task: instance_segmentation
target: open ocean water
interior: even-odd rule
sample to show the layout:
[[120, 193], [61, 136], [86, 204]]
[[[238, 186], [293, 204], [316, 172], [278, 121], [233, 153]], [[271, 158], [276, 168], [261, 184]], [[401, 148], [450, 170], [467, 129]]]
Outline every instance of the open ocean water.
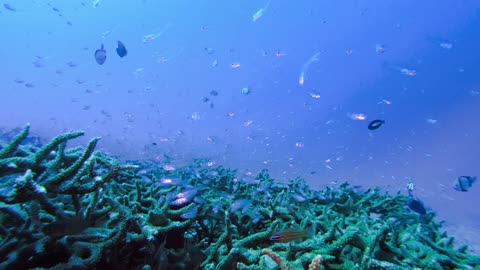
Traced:
[[[184, 0], [97, 0], [93, 1], [1, 0], [0, 5], [0, 105], [0, 128], [5, 133], [30, 123], [30, 133], [47, 142], [56, 135], [72, 130], [85, 130], [85, 135], [68, 144], [85, 146], [92, 137], [102, 137], [96, 148], [122, 160], [153, 160], [179, 167], [198, 157], [206, 157], [211, 165], [237, 169], [240, 175], [255, 175], [264, 168], [279, 183], [301, 176], [313, 188], [334, 187], [345, 181], [365, 189], [377, 186], [391, 194], [398, 192], [418, 201], [427, 211], [433, 211], [458, 244], [468, 244], [472, 253], [480, 255], [480, 184], [473, 180], [480, 174], [480, 2], [473, 0], [414, 1], [410, 0], [297, 1], [277, 0], [254, 1]], [[471, 177], [466, 187], [459, 187], [462, 176]]]

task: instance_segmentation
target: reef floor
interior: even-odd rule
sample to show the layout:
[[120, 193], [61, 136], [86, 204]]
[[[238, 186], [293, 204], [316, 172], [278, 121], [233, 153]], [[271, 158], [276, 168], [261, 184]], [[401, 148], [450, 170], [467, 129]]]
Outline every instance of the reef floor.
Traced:
[[313, 190], [300, 178], [292, 179], [286, 183], [278, 183], [264, 170], [250, 177], [238, 176], [236, 170], [210, 164], [206, 159], [196, 159], [184, 167], [172, 167], [168, 160], [164, 163], [141, 161], [120, 162], [116, 158], [95, 150], [99, 138], [94, 138], [84, 147], [67, 148], [67, 142], [85, 134], [81, 131], [60, 134], [44, 145], [28, 135], [29, 124], [15, 135], [0, 143], [0, 269], [266, 269], [479, 269], [480, 257], [470, 253], [467, 246], [458, 246], [453, 238], [449, 237], [431, 210], [422, 215], [407, 208], [409, 197], [399, 194], [382, 193], [378, 188], [362, 190], [344, 183], [335, 188]]

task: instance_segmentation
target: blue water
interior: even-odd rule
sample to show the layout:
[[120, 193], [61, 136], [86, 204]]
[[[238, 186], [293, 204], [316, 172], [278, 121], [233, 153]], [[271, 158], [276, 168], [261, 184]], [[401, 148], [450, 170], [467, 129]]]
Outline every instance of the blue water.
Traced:
[[[169, 154], [179, 166], [194, 157], [205, 156], [217, 164], [239, 169], [242, 174], [255, 173], [266, 167], [279, 182], [301, 176], [317, 189], [345, 181], [366, 187], [381, 186], [384, 190], [405, 192], [408, 182], [416, 184], [413, 193], [444, 220], [448, 230], [480, 254], [480, 212], [479, 207], [480, 185], [474, 185], [467, 193], [453, 190], [453, 182], [460, 175], [478, 175], [480, 146], [480, 73], [480, 2], [472, 0], [378, 1], [207, 1], [101, 0], [95, 5], [90, 1], [11, 1], [0, 1], [0, 23], [1, 27], [0, 128], [7, 130], [31, 122], [33, 133], [48, 139], [67, 130], [84, 129], [88, 134], [75, 142], [84, 145], [91, 137], [102, 136], [100, 148], [123, 159], [156, 159], [160, 162]], [[105, 45], [108, 57], [104, 65], [95, 63], [94, 51]], [[121, 59], [115, 52], [118, 39], [128, 48], [128, 55]], [[367, 124], [376, 118], [387, 121], [378, 130], [368, 131]], [[353, 113], [366, 115], [366, 120], [352, 120]], [[252, 16], [263, 7], [263, 14], [254, 22]], [[303, 69], [304, 85], [298, 83]], [[148, 34], [156, 37], [143, 43]], [[306, 65], [317, 52], [318, 58]], [[218, 91], [217, 97], [209, 93], [213, 90]], [[246, 86], [250, 94], [241, 93]]]

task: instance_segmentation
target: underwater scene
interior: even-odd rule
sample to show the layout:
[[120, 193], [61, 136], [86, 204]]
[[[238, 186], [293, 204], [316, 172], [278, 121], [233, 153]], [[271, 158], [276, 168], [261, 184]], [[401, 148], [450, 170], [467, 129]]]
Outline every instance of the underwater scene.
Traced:
[[251, 269], [480, 269], [480, 148], [480, 2], [476, 0], [338, 0], [334, 1], [240, 0], [0, 0], [1, 45], [0, 108], [0, 269], [136, 269], [140, 270]]

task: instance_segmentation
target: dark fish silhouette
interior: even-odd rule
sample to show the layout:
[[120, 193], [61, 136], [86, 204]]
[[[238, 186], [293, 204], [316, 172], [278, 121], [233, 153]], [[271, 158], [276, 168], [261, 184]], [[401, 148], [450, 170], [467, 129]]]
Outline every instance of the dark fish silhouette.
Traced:
[[454, 184], [454, 189], [458, 191], [465, 192], [471, 187], [476, 180], [476, 177], [468, 176], [461, 176], [457, 178]]
[[127, 51], [126, 47], [124, 45], [121, 41], [117, 41], [117, 46], [116, 51], [119, 56], [123, 58], [124, 57], [126, 56], [128, 52]]
[[5, 9], [6, 9], [10, 11], [15, 12], [16, 10], [16, 9], [7, 3], [4, 3], [3, 5]]
[[413, 197], [409, 199], [408, 206], [411, 210], [412, 210], [422, 215], [426, 214], [426, 210], [423, 204], [424, 203], [417, 199], [414, 199]]
[[374, 120], [369, 123], [368, 128], [370, 130], [375, 130], [379, 128], [379, 127], [385, 123], [385, 121], [384, 120], [380, 120], [376, 119], [378, 120]]
[[106, 60], [106, 52], [104, 48], [104, 45], [102, 44], [100, 49], [97, 49], [95, 52], [95, 58], [96, 62], [100, 65], [103, 65]]

